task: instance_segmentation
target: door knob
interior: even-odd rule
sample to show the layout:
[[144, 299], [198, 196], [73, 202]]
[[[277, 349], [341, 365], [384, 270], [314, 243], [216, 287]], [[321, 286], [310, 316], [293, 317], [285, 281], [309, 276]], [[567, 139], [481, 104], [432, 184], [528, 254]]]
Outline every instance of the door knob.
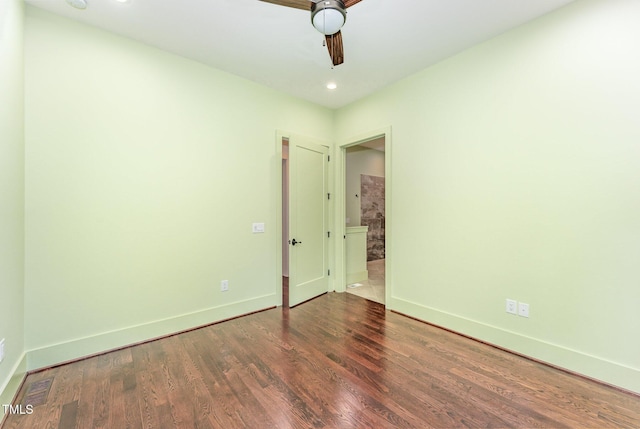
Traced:
[[296, 241], [295, 237], [291, 242], [291, 243], [294, 247], [297, 244], [302, 244], [302, 242], [300, 241]]

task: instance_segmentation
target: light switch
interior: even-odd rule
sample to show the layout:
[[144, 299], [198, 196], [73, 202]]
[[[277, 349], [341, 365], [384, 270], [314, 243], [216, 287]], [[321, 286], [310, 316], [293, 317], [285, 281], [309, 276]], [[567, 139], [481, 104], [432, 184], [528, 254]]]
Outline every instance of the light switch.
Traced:
[[253, 223], [252, 228], [252, 232], [255, 233], [264, 233], [265, 231], [265, 224], [263, 223]]

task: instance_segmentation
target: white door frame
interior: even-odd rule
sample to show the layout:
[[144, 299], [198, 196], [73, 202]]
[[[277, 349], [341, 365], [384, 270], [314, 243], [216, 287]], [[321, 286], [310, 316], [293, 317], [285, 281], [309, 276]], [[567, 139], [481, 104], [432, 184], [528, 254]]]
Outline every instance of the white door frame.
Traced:
[[[335, 174], [336, 178], [335, 190], [336, 194], [335, 215], [335, 221], [336, 237], [345, 237], [346, 231], [346, 209], [345, 205], [346, 197], [346, 149], [384, 136], [385, 142], [385, 306], [389, 306], [393, 292], [393, 279], [392, 270], [393, 266], [392, 227], [392, 172], [391, 167], [392, 145], [391, 126], [368, 132], [346, 139], [338, 144], [336, 151], [337, 158]], [[335, 292], [346, 292], [347, 280], [345, 261], [346, 255], [344, 239], [336, 240], [335, 255], [336, 278], [335, 287]]]

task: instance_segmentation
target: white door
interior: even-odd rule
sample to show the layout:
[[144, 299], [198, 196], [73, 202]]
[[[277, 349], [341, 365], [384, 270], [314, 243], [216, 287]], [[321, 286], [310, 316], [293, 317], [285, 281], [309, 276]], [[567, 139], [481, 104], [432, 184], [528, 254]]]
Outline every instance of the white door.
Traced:
[[291, 137], [289, 141], [289, 259], [289, 305], [292, 307], [305, 301], [327, 292], [329, 284], [328, 251], [329, 240], [328, 235], [328, 148], [296, 137]]

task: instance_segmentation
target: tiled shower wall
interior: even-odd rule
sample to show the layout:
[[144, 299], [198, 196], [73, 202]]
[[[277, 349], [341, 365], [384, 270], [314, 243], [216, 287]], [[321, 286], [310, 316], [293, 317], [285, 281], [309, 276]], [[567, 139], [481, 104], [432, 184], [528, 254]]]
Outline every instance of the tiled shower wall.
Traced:
[[365, 175], [361, 175], [361, 226], [369, 226], [367, 238], [367, 260], [371, 261], [385, 258], [385, 178], [381, 177]]

